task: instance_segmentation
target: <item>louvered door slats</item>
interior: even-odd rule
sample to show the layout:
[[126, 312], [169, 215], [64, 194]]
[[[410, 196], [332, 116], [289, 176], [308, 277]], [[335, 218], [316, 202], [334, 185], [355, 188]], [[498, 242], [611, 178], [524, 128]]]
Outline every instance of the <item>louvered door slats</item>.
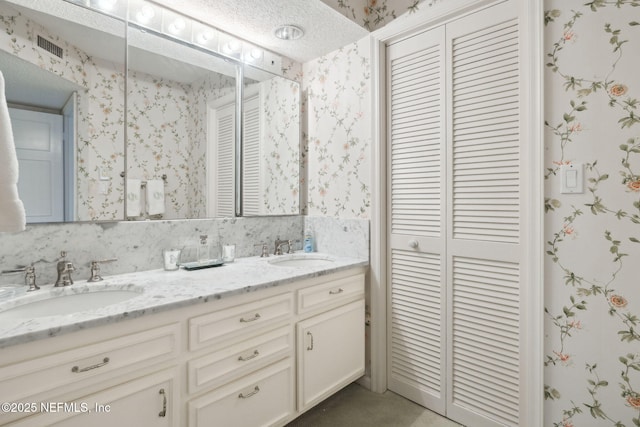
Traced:
[[234, 176], [235, 174], [234, 162], [235, 144], [235, 113], [233, 105], [216, 110], [216, 133], [217, 141], [216, 162], [217, 166], [216, 171], [216, 216], [234, 216], [235, 210]]
[[248, 215], [259, 215], [261, 211], [260, 201], [262, 197], [263, 190], [261, 180], [261, 156], [260, 147], [261, 143], [260, 122], [260, 104], [259, 94], [246, 99], [244, 103], [243, 120], [243, 189], [242, 193], [243, 201], [243, 214]]
[[519, 30], [513, 1], [507, 1], [391, 45], [388, 52], [389, 217], [390, 241], [389, 388], [469, 425], [491, 426], [520, 424], [520, 314], [521, 174], [520, 77]]

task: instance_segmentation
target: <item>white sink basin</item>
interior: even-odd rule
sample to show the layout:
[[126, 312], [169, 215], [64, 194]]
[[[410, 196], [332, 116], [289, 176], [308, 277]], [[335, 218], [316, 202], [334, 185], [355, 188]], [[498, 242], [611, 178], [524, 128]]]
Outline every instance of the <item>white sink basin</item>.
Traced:
[[95, 286], [93, 290], [91, 284], [81, 288], [69, 288], [34, 291], [26, 296], [0, 304], [0, 320], [9, 319], [28, 319], [49, 316], [72, 314], [78, 312], [97, 309], [128, 300], [140, 296], [142, 292], [142, 288], [125, 289], [102, 287]]
[[315, 254], [291, 254], [289, 255], [282, 255], [268, 261], [271, 265], [282, 267], [296, 267], [300, 268], [305, 267], [327, 267], [332, 265], [335, 260], [327, 255]]

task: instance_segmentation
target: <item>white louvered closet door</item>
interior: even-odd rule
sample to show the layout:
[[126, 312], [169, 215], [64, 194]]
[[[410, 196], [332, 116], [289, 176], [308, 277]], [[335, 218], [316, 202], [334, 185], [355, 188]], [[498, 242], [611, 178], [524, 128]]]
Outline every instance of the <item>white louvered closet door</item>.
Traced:
[[[477, 12], [389, 46], [387, 52], [389, 91], [389, 257], [389, 350], [388, 383], [390, 389], [456, 421], [473, 427], [520, 426], [520, 377], [524, 370], [520, 362], [520, 276], [525, 228], [521, 222], [522, 174], [520, 118], [520, 66], [516, 1], [508, 1]], [[438, 60], [432, 63], [425, 59], [432, 52], [437, 52]], [[431, 93], [421, 88], [437, 86], [438, 90]], [[439, 74], [431, 69], [437, 63]]]
[[444, 210], [445, 201], [444, 164], [445, 120], [444, 101], [445, 97], [444, 28], [439, 28], [390, 46], [387, 52], [387, 64], [389, 111], [388, 191], [389, 195], [390, 288], [388, 324], [388, 388], [444, 415], [446, 390], [445, 339], [445, 311], [443, 305], [446, 290], [443, 284], [445, 239]]
[[522, 239], [526, 224], [521, 224], [522, 171], [527, 169], [520, 157], [522, 142], [520, 120], [520, 59], [516, 2], [508, 2], [479, 12], [447, 26], [448, 76], [449, 95], [448, 100], [448, 171], [447, 248], [448, 330], [447, 363], [449, 382], [447, 401], [447, 415], [467, 425], [482, 426], [519, 426], [520, 375], [524, 370], [520, 363], [520, 272], [522, 260]]

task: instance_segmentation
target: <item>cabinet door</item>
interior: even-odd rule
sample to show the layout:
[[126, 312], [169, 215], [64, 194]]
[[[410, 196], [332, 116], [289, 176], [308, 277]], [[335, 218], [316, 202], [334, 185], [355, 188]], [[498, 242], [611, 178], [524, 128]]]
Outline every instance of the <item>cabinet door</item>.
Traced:
[[298, 323], [297, 327], [298, 379], [298, 411], [304, 411], [364, 374], [364, 301], [360, 300], [319, 315]]
[[176, 389], [177, 373], [173, 369], [154, 374], [116, 386], [71, 402], [55, 399], [40, 405], [40, 414], [22, 420], [14, 425], [22, 427], [33, 426], [84, 427], [88, 426], [95, 427], [133, 426], [140, 427], [166, 427], [179, 425], [176, 401]]

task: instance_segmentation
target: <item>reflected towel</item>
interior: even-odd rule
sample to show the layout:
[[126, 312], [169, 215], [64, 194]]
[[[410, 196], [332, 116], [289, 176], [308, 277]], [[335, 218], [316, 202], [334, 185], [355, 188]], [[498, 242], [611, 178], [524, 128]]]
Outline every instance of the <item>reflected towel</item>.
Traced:
[[141, 202], [141, 189], [142, 181], [139, 179], [127, 179], [127, 193], [126, 216], [129, 217], [137, 217], [141, 216], [141, 211], [142, 207]]
[[147, 214], [151, 216], [156, 215], [164, 214], [165, 210], [165, 202], [164, 187], [165, 183], [161, 180], [147, 180], [146, 191]]
[[23, 203], [19, 197], [17, 185], [19, 174], [19, 168], [11, 124], [5, 94], [5, 85], [4, 78], [0, 70], [0, 181], [0, 232], [15, 232], [25, 230], [26, 222], [25, 210]]

